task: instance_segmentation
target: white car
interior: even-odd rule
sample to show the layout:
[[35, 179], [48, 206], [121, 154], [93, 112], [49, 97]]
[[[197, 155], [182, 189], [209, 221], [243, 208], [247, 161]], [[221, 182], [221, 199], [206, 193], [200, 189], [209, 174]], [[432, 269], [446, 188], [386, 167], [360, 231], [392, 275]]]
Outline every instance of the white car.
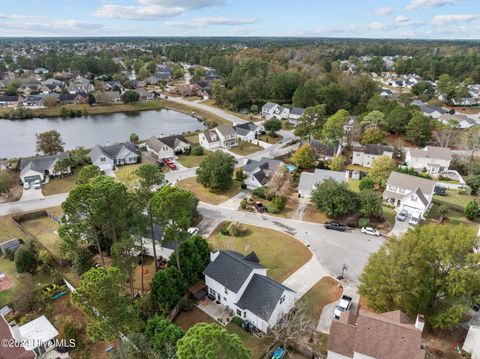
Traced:
[[36, 189], [41, 189], [41, 181], [38, 179], [34, 181], [33, 184], [33, 188]]
[[414, 215], [413, 214], [410, 220], [409, 219], [409, 224], [414, 226], [418, 224], [420, 221], [420, 216], [417, 214]]
[[380, 236], [380, 232], [377, 230], [371, 227], [363, 227], [361, 230], [362, 233], [375, 236]]
[[193, 235], [198, 234], [199, 230], [199, 228], [197, 227], [191, 227], [187, 230], [188, 234]]
[[30, 189], [30, 182], [24, 182], [23, 187], [24, 190], [26, 190]]

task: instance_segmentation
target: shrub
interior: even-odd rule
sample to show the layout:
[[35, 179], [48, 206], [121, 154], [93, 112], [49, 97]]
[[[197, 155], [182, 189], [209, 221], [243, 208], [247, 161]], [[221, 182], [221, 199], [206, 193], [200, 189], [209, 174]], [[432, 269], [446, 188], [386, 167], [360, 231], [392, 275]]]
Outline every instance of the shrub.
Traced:
[[235, 170], [235, 179], [238, 181], [242, 181], [244, 178], [244, 173], [242, 168], [238, 168], [240, 169]]
[[248, 186], [244, 183], [241, 184], [241, 189], [246, 189], [247, 187]]
[[247, 208], [248, 204], [248, 200], [247, 198], [243, 198], [240, 203], [240, 208], [244, 210]]
[[266, 199], [267, 189], [266, 187], [261, 187], [254, 190], [252, 195], [260, 199]]
[[242, 327], [243, 323], [243, 320], [238, 316], [236, 316], [232, 318], [231, 322], [235, 324], [240, 327]]
[[194, 146], [191, 151], [191, 154], [195, 156], [200, 156], [204, 154], [204, 150], [202, 146]]
[[374, 188], [374, 183], [372, 179], [370, 177], [366, 176], [361, 179], [359, 185], [359, 189], [363, 191], [363, 190], [372, 189]]
[[267, 208], [268, 212], [274, 214], [279, 213], [284, 209], [285, 205], [285, 199], [282, 197], [274, 197], [268, 205]]
[[370, 224], [370, 220], [367, 218], [360, 218], [358, 222], [359, 227], [366, 227]]
[[14, 258], [15, 260], [16, 269], [18, 273], [27, 273], [25, 272], [33, 273], [36, 269], [38, 264], [36, 247], [33, 241], [29, 240], [26, 244], [20, 247], [15, 254]]
[[228, 227], [228, 232], [229, 230], [230, 235], [237, 237], [244, 235], [247, 233], [247, 230], [241, 223], [237, 222], [231, 222]]
[[223, 235], [230, 236], [229, 225], [229, 223], [224, 224], [220, 230], [220, 233]]
[[468, 202], [465, 208], [464, 213], [467, 218], [474, 221], [477, 216], [479, 210], [478, 203], [474, 200]]

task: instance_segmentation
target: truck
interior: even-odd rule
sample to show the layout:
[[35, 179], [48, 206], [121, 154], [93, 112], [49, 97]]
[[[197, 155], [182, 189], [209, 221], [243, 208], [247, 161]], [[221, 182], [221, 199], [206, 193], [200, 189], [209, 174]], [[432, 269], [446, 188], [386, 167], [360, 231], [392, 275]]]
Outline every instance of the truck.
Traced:
[[325, 228], [328, 229], [340, 231], [346, 231], [347, 228], [346, 225], [342, 224], [338, 222], [332, 221], [328, 222], [327, 221], [324, 225]]
[[352, 298], [346, 295], [342, 295], [341, 300], [340, 298], [339, 302], [335, 308], [334, 313], [335, 320], [336, 319], [340, 319], [340, 314], [341, 316], [342, 312], [348, 311], [351, 307], [352, 303]]

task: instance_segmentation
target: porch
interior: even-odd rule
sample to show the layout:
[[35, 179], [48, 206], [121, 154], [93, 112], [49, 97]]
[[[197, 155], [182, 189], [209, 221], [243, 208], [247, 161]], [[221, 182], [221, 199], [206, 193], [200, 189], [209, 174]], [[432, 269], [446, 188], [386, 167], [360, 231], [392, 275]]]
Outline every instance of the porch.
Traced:
[[220, 304], [218, 304], [214, 301], [207, 297], [205, 299], [199, 302], [196, 306], [216, 321], [223, 326], [225, 326], [230, 323], [231, 320], [234, 316], [234, 312], [230, 309], [227, 308]]

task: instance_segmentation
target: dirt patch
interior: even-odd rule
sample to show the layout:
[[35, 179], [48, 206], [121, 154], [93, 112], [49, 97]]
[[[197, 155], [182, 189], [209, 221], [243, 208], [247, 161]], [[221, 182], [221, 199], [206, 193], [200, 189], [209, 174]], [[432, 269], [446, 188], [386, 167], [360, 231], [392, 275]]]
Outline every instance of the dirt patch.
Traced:
[[18, 201], [21, 197], [23, 192], [23, 188], [19, 183], [19, 173], [17, 172], [9, 171], [12, 178], [12, 187], [10, 188], [10, 192], [6, 195], [0, 196], [0, 204], [3, 203]]
[[194, 307], [191, 311], [187, 312], [182, 312], [175, 318], [174, 323], [186, 331], [187, 330], [196, 324], [201, 322], [210, 323], [216, 322], [209, 316], [204, 312], [197, 307]]
[[2, 273], [1, 277], [0, 278], [0, 292], [6, 290], [10, 289], [14, 287], [14, 284], [7, 275], [6, 273]]
[[424, 341], [426, 342], [428, 357], [432, 358], [453, 359], [458, 359], [465, 358], [465, 356], [457, 352], [456, 348], [462, 345], [467, 333], [466, 329], [462, 327], [451, 330], [437, 330], [426, 328], [423, 337]]

